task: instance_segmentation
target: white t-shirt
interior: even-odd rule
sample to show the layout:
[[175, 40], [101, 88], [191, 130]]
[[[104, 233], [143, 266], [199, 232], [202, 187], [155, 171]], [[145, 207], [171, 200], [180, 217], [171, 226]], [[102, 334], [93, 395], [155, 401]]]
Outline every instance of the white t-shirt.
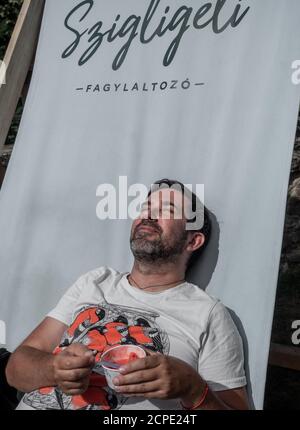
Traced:
[[[89, 272], [78, 279], [68, 290], [48, 316], [58, 320], [69, 326], [62, 339], [61, 346], [74, 342], [80, 342], [101, 353], [116, 344], [139, 344], [147, 348], [181, 359], [197, 370], [213, 391], [238, 388], [246, 385], [242, 342], [238, 332], [226, 308], [216, 299], [211, 297], [197, 286], [191, 283], [185, 282], [177, 286], [158, 293], [142, 291], [130, 285], [127, 279], [128, 273], [121, 273], [105, 266]], [[51, 387], [25, 394], [17, 409], [119, 409], [164, 410], [181, 409], [179, 400], [146, 400], [142, 398], [127, 398], [107, 387], [104, 375], [100, 375], [93, 373], [88, 391], [81, 396], [67, 396], [57, 389]]]

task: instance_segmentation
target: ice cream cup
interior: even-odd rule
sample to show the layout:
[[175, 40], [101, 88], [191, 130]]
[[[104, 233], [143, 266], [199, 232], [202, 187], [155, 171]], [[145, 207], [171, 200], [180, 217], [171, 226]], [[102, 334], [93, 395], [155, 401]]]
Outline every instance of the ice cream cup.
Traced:
[[[110, 362], [121, 366], [138, 359], [146, 357], [146, 351], [141, 347], [134, 345], [119, 345], [114, 347], [113, 347], [106, 351], [101, 357], [100, 364], [102, 360], [103, 361]], [[116, 387], [113, 382], [114, 378], [120, 375], [119, 369], [113, 369], [105, 365], [102, 366], [105, 376], [106, 376], [107, 384], [110, 388], [115, 389]]]

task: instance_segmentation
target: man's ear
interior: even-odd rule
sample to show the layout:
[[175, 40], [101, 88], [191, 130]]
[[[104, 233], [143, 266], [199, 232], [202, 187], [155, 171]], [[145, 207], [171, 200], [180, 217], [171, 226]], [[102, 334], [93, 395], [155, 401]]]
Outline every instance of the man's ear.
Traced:
[[205, 237], [203, 233], [197, 232], [192, 232], [194, 233], [190, 233], [190, 236], [186, 250], [192, 252], [196, 251], [198, 249], [203, 246], [205, 241]]

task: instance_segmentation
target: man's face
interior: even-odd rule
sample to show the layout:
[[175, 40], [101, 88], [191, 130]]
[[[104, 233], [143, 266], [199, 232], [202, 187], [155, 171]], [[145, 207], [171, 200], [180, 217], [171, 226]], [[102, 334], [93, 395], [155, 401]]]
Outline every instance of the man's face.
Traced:
[[130, 244], [134, 257], [140, 262], [158, 263], [175, 262], [183, 254], [188, 238], [188, 232], [186, 229], [186, 221], [184, 217], [183, 205], [190, 204], [180, 191], [172, 190], [166, 188], [153, 192], [144, 203], [139, 217], [133, 223], [131, 231]]

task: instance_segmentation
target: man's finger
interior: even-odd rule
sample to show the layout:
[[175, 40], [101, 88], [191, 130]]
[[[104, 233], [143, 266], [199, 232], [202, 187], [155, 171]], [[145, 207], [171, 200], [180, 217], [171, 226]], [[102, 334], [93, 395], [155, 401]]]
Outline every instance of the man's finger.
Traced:
[[88, 387], [73, 388], [61, 387], [62, 391], [66, 394], [72, 396], [78, 395], [82, 395], [87, 391]]
[[142, 348], [145, 350], [146, 354], [151, 356], [152, 355], [161, 355], [161, 353], [156, 351], [151, 350], [151, 349], [146, 348]]
[[63, 350], [66, 352], [76, 356], [83, 356], [88, 355], [86, 356], [91, 356], [93, 355], [93, 351], [89, 349], [84, 345], [80, 343], [74, 343], [72, 344]]
[[81, 357], [69, 355], [65, 355], [58, 358], [59, 362], [59, 368], [63, 370], [77, 369], [86, 368], [90, 368], [94, 366], [95, 360], [94, 356], [81, 356]]
[[91, 374], [92, 369], [88, 368], [77, 368], [79, 369], [65, 370], [59, 370], [56, 376], [60, 379], [58, 380], [73, 382], [77, 382], [86, 378]]
[[139, 384], [135, 384], [120, 386], [116, 388], [117, 393], [128, 394], [132, 394], [139, 395], [151, 392], [158, 391], [159, 391], [160, 387], [160, 381], [155, 380], [157, 381], [153, 381]]
[[158, 379], [159, 375], [158, 376], [158, 372], [155, 368], [153, 369], [149, 369], [137, 371], [130, 373], [126, 375], [120, 375], [113, 379], [113, 383], [118, 386], [134, 384], [138, 384], [140, 383], [153, 381], [157, 379]]
[[119, 370], [120, 373], [124, 375], [125, 374], [145, 369], [151, 369], [158, 366], [160, 362], [160, 355], [156, 354], [154, 355], [149, 355], [144, 358], [133, 361], [121, 366]]
[[76, 390], [86, 391], [86, 390], [88, 387], [88, 383], [82, 383], [65, 381], [61, 384], [61, 388], [63, 391]]

